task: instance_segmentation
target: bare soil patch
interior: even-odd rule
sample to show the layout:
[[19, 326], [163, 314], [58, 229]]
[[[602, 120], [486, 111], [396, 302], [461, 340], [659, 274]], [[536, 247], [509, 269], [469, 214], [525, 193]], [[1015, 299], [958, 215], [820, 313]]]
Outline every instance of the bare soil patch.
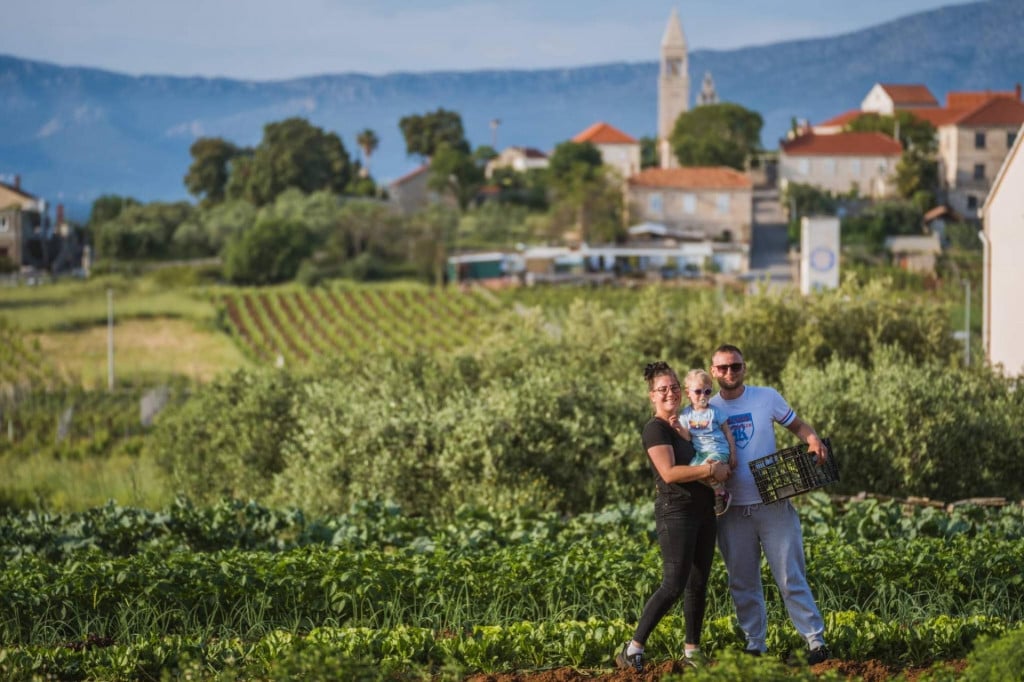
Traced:
[[[639, 675], [632, 671], [586, 670], [565, 667], [539, 671], [527, 671], [511, 673], [482, 673], [465, 678], [465, 682], [658, 682], [668, 675], [685, 675], [689, 668], [680, 661], [669, 661], [658, 664], [648, 665], [644, 672]], [[849, 680], [862, 680], [866, 682], [885, 682], [902, 675], [908, 682], [912, 682], [929, 670], [931, 666], [917, 667], [906, 667], [892, 666], [877, 660], [857, 661], [834, 660], [811, 666], [812, 673], [821, 674], [834, 670]], [[966, 666], [966, 661], [960, 660], [947, 662], [953, 669], [961, 673]]]

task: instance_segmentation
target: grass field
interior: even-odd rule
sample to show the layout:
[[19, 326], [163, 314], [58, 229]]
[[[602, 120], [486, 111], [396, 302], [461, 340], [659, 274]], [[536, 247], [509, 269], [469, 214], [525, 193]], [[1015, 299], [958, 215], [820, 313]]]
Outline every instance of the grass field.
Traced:
[[216, 326], [216, 308], [207, 288], [195, 286], [176, 287], [155, 277], [124, 278], [105, 277], [87, 281], [67, 281], [38, 286], [0, 288], [0, 315], [14, 328], [22, 331], [28, 343], [37, 342], [45, 361], [65, 380], [89, 388], [105, 388], [108, 380], [108, 314], [112, 303], [114, 326], [114, 381], [134, 383], [174, 375], [207, 382], [221, 373], [246, 365], [248, 361], [233, 340]]
[[[189, 320], [163, 317], [134, 318], [114, 323], [114, 380], [160, 377], [175, 374], [205, 383], [219, 374], [247, 365], [248, 361], [231, 338], [209, 326]], [[31, 334], [31, 338], [37, 339], [41, 349], [61, 376], [73, 383], [78, 383], [87, 388], [102, 388], [108, 384], [108, 328], [103, 325], [85, 327], [71, 331], [51, 331]]]

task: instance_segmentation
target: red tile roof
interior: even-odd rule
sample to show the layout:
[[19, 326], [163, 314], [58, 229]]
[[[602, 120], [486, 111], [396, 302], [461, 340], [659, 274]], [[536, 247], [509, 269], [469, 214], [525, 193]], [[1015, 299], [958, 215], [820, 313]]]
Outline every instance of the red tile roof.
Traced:
[[963, 110], [958, 109], [940, 108], [912, 108], [907, 110], [917, 118], [929, 122], [936, 128], [950, 123], [963, 113]]
[[604, 122], [599, 122], [592, 125], [572, 138], [572, 142], [580, 143], [587, 142], [594, 144], [636, 144], [637, 140], [627, 134]]
[[787, 155], [796, 156], [818, 155], [829, 156], [898, 156], [902, 154], [902, 147], [899, 142], [888, 136], [878, 132], [843, 132], [830, 135], [805, 134], [792, 140], [782, 142], [780, 147]]
[[1016, 100], [1002, 97], [995, 97], [974, 108], [961, 114], [952, 123], [963, 126], [1002, 126], [1006, 125], [1018, 127], [1024, 122], [1024, 103]]
[[849, 110], [817, 125], [823, 127], [830, 127], [834, 126], [843, 127], [866, 112], [856, 109], [854, 110]]
[[900, 85], [898, 84], [880, 84], [882, 88], [889, 96], [892, 100], [895, 106], [902, 108], [907, 108], [913, 106], [938, 106], [938, 102], [927, 87], [921, 84]]
[[745, 174], [732, 168], [715, 166], [717, 167], [685, 167], [665, 169], [661, 168], [648, 168], [628, 178], [629, 186], [686, 189], [750, 189], [753, 185], [751, 179]]
[[950, 109], [972, 109], [994, 98], [1000, 98], [1020, 101], [1020, 93], [1016, 91], [991, 91], [987, 90], [970, 92], [966, 91], [947, 93], [947, 98], [946, 107]]
[[[930, 123], [936, 127], [950, 122], [962, 114], [964, 110], [952, 110], [945, 108], [926, 107], [922, 108], [910, 108], [901, 110]], [[857, 110], [850, 110], [815, 126], [815, 128], [839, 127], [843, 128], [861, 115], [870, 115], [876, 113]]]

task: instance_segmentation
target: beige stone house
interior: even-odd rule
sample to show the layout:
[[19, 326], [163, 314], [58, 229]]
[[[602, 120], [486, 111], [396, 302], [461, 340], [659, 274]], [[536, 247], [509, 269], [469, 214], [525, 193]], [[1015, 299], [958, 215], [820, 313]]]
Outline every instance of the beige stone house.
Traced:
[[677, 168], [649, 168], [628, 178], [626, 185], [628, 219], [630, 224], [649, 222], [664, 225], [667, 229], [699, 238], [749, 243], [751, 238], [753, 183], [746, 174], [728, 167], [681, 167]]
[[1001, 367], [1006, 374], [1012, 376], [1024, 376], [1024, 307], [1021, 303], [1020, 292], [1024, 290], [1024, 270], [1020, 263], [1024, 250], [1024, 135], [1024, 124], [1018, 130], [1013, 143], [992, 183], [988, 196], [982, 207], [982, 235], [984, 247], [983, 284], [983, 342], [989, 363]]
[[938, 101], [926, 86], [922, 84], [883, 84], [879, 83], [874, 85], [861, 103], [860, 112], [873, 112], [885, 115], [891, 115], [897, 110], [929, 108], [939, 108]]
[[589, 143], [593, 145], [600, 151], [603, 163], [616, 171], [624, 179], [640, 171], [641, 163], [641, 148], [638, 140], [605, 122], [597, 122], [572, 138], [572, 142], [579, 143]]
[[45, 202], [22, 189], [19, 177], [15, 177], [13, 184], [0, 182], [0, 265], [19, 267], [25, 262], [26, 251], [31, 240], [43, 227], [45, 215]]
[[485, 176], [490, 179], [496, 169], [509, 168], [518, 172], [523, 172], [534, 169], [542, 169], [547, 167], [549, 162], [548, 155], [542, 151], [531, 147], [513, 146], [506, 148], [495, 158], [488, 162], [485, 171]]
[[1015, 93], [991, 94], [978, 105], [965, 110], [949, 108], [954, 113], [949, 120], [938, 127], [939, 147], [939, 172], [949, 206], [966, 217], [976, 219], [980, 217], [980, 210], [990, 190], [991, 184], [1009, 151], [1014, 145], [1024, 118], [1024, 104], [1020, 100], [1020, 86]]
[[443, 201], [454, 205], [454, 200], [449, 197], [441, 197], [437, 192], [428, 186], [430, 175], [430, 163], [425, 163], [388, 184], [388, 202], [401, 213], [408, 215], [424, 208], [433, 203]]
[[947, 93], [945, 105], [941, 107], [926, 86], [919, 84], [876, 84], [864, 99], [859, 109], [845, 112], [813, 127], [813, 132], [821, 136], [840, 133], [856, 117], [869, 112], [890, 115], [897, 111], [906, 111], [923, 120], [930, 122], [937, 130], [939, 172], [945, 203], [956, 212], [971, 220], [977, 220], [994, 175], [1016, 138], [1018, 129], [1024, 121], [1024, 108], [1020, 83], [1011, 91], [952, 91]]
[[902, 146], [894, 139], [878, 132], [843, 132], [822, 135], [810, 131], [780, 144], [778, 169], [780, 186], [783, 190], [790, 182], [810, 185], [835, 193], [845, 193], [855, 189], [860, 196], [879, 198], [891, 196], [895, 191], [893, 175], [902, 153]]

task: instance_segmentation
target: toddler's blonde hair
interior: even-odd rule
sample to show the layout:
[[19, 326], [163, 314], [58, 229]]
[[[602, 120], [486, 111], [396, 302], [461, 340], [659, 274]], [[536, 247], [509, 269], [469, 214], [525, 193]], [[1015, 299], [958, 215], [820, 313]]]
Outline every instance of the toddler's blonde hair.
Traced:
[[695, 380], [699, 380], [701, 387], [708, 386], [712, 386], [712, 379], [708, 372], [702, 369], [691, 369], [686, 375], [684, 382], [684, 386], [687, 388], [695, 387]]

